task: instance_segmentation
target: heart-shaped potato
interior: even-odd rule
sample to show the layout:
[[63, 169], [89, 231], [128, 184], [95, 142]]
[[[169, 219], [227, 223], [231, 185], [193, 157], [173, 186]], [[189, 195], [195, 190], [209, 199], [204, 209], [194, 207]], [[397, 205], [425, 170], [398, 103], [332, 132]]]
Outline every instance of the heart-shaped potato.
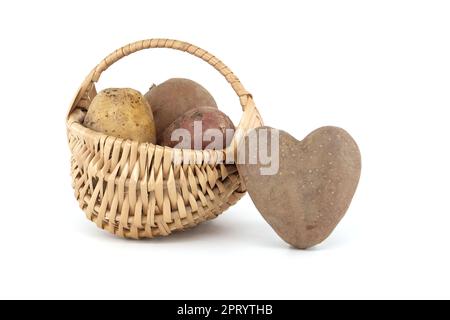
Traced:
[[281, 238], [294, 247], [305, 249], [321, 243], [330, 235], [345, 214], [351, 202], [359, 181], [361, 169], [361, 156], [357, 145], [350, 135], [342, 129], [334, 127], [324, 127], [316, 130], [310, 134], [303, 140], [299, 141], [287, 133], [268, 127], [259, 127], [249, 134], [239, 148], [238, 170], [251, 197], [258, 210]]

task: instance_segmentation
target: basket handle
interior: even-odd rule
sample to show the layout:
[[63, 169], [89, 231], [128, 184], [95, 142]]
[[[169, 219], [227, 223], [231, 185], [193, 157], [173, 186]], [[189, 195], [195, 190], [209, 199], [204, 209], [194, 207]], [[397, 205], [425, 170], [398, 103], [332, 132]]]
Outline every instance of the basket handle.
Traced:
[[95, 88], [94, 84], [99, 80], [102, 73], [119, 60], [131, 54], [145, 49], [156, 48], [167, 48], [185, 52], [195, 56], [203, 60], [212, 66], [224, 76], [227, 81], [232, 87], [240, 99], [241, 105], [244, 111], [252, 98], [251, 94], [243, 86], [237, 76], [220, 60], [208, 52], [196, 46], [189, 43], [176, 40], [166, 39], [150, 39], [135, 42], [116, 50], [99, 63], [86, 78], [76, 96], [69, 111], [69, 115], [75, 109], [83, 98], [91, 93]]

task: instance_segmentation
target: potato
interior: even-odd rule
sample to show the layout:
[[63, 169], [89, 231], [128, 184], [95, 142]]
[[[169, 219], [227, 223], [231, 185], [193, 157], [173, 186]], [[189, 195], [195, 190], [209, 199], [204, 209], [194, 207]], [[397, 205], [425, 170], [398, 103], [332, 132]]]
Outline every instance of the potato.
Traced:
[[[361, 171], [361, 157], [359, 149], [356, 143], [348, 133], [342, 129], [334, 127], [323, 127], [314, 131], [301, 141], [296, 139], [286, 132], [268, 127], [259, 127], [246, 137], [238, 150], [239, 154], [237, 168], [246, 188], [258, 210], [274, 230], [282, 239], [296, 248], [305, 249], [319, 244], [329, 236], [341, 220], [349, 207], [358, 184]], [[242, 161], [247, 157], [255, 161]]]
[[145, 95], [146, 99], [152, 107], [155, 120], [158, 141], [159, 143], [165, 129], [173, 122], [188, 111], [195, 108], [203, 106], [209, 106], [217, 109], [217, 105], [214, 99], [208, 91], [199, 84], [191, 80], [178, 78], [173, 78], [157, 86], [153, 86]]
[[154, 121], [150, 106], [141, 93], [135, 90], [126, 88], [122, 89], [111, 88], [104, 90], [97, 94], [90, 105], [84, 120], [84, 125], [90, 129], [120, 138], [134, 140], [141, 142], [145, 142], [156, 143], [156, 133]]
[[[233, 136], [235, 127], [229, 117], [214, 107], [201, 107], [190, 110], [176, 120], [166, 129], [161, 137], [161, 144], [164, 146], [188, 149], [216, 149], [218, 150], [226, 148], [230, 143]], [[178, 129], [186, 129], [181, 131], [175, 131]]]

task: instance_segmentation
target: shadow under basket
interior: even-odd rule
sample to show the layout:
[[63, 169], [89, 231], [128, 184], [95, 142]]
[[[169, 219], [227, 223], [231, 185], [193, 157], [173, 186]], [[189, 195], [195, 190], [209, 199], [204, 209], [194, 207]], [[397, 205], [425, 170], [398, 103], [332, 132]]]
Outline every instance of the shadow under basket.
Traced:
[[[152, 39], [133, 43], [119, 49], [108, 56], [91, 72], [81, 86], [70, 108], [67, 118], [67, 129], [69, 144], [72, 155], [71, 167], [73, 187], [80, 206], [88, 218], [99, 227], [119, 236], [136, 239], [170, 235], [172, 232], [192, 227], [202, 222], [216, 217], [234, 204], [246, 193], [235, 165], [223, 161], [228, 154], [235, 160], [236, 149], [246, 133], [250, 130], [262, 125], [262, 121], [250, 94], [226, 65], [206, 51], [188, 43], [170, 39]], [[243, 115], [230, 146], [225, 150], [182, 150], [117, 138], [93, 131], [83, 126], [83, 121], [87, 110], [96, 93], [95, 85], [103, 72], [120, 59], [132, 53], [149, 48], [167, 48], [186, 52], [203, 60], [212, 66], [223, 75], [239, 97], [243, 111]]]

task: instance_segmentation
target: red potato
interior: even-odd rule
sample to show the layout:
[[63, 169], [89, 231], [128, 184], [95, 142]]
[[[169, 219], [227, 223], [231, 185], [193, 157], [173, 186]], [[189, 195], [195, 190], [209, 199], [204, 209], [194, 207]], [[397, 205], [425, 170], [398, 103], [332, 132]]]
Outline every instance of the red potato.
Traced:
[[174, 121], [170, 126], [166, 128], [161, 138], [161, 145], [174, 148], [187, 149], [194, 149], [198, 150], [211, 149], [220, 150], [225, 148], [229, 145], [234, 134], [235, 127], [229, 117], [215, 107], [201, 107], [190, 110]]
[[164, 130], [173, 122], [187, 112], [195, 108], [203, 106], [208, 106], [217, 108], [217, 104], [211, 94], [201, 85], [189, 79], [175, 78], [167, 81], [157, 86], [153, 86], [144, 96], [150, 105], [154, 116], [158, 141], [159, 143]]

